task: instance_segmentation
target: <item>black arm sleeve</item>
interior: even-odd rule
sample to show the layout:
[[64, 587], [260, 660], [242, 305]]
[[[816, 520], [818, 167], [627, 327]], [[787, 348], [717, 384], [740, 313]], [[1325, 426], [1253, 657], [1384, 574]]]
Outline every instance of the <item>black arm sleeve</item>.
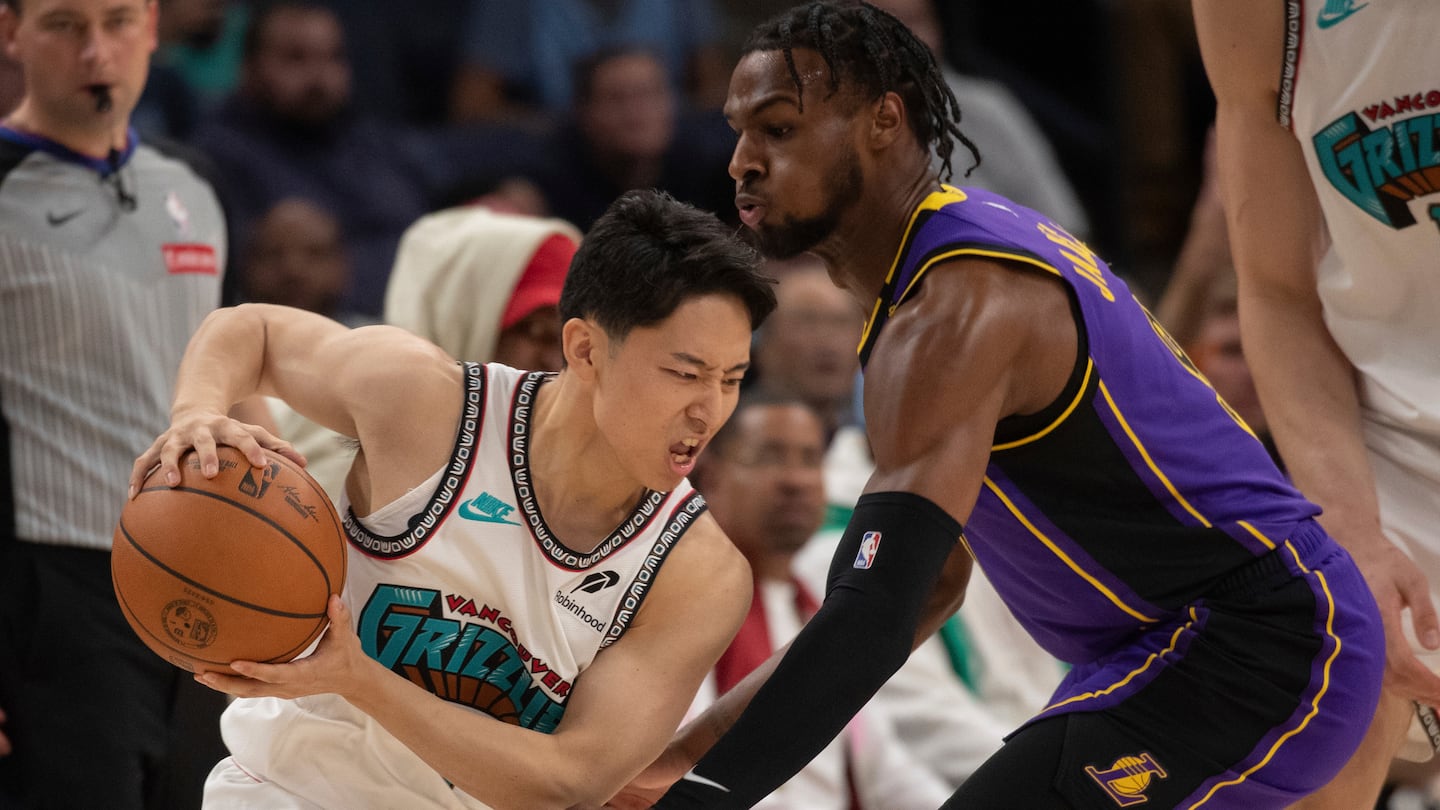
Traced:
[[749, 808], [791, 777], [819, 753], [908, 658], [922, 609], [964, 527], [936, 504], [909, 492], [870, 493], [860, 498], [832, 562], [828, 590], [822, 607], [794, 640], [788, 652], [736, 722], [694, 768], [654, 806], [663, 810], [687, 808]]

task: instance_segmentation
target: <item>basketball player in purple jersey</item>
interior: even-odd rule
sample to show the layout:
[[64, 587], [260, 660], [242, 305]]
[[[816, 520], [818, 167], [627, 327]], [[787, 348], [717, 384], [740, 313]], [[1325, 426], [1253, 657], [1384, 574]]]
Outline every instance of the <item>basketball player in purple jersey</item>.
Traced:
[[725, 112], [738, 137], [731, 164], [741, 218], [768, 254], [783, 257], [807, 251], [824, 258], [833, 280], [872, 311], [859, 352], [866, 371], [864, 411], [877, 465], [834, 558], [824, 606], [790, 646], [680, 733], [660, 760], [611, 804], [641, 807], [673, 782], [656, 807], [747, 808], [812, 757], [961, 601], [971, 565], [977, 562], [1034, 639], [1072, 668], [1047, 707], [1018, 730], [945, 804], [955, 808], [1281, 808], [1324, 785], [1357, 747], [1379, 694], [1384, 642], [1377, 608], [1353, 560], [1313, 520], [1319, 510], [1289, 485], [1259, 442], [1099, 257], [1049, 218], [988, 192], [944, 186], [930, 170], [932, 147], [948, 167], [961, 116], [928, 51], [894, 18], [860, 2], [818, 2], [788, 11], [753, 31], [733, 76]]

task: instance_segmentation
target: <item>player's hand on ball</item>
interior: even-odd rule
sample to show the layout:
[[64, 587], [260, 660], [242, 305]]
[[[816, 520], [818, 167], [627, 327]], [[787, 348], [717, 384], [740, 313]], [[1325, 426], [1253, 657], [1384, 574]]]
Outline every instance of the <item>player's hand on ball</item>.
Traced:
[[339, 596], [331, 595], [327, 611], [330, 623], [312, 655], [288, 663], [268, 664], [246, 661], [231, 662], [231, 668], [240, 673], [240, 677], [214, 672], [197, 673], [194, 679], [210, 688], [238, 697], [278, 697], [287, 699], [329, 693], [345, 696], [354, 692], [362, 683], [364, 668], [375, 663], [364, 652], [351, 626], [350, 613]]
[[291, 444], [275, 436], [263, 427], [244, 423], [213, 410], [187, 409], [172, 413], [172, 423], [133, 464], [129, 484], [129, 498], [136, 495], [152, 469], [159, 465], [163, 481], [172, 488], [181, 481], [179, 466], [180, 458], [194, 447], [200, 462], [202, 474], [208, 479], [218, 473], [217, 445], [229, 445], [239, 450], [254, 467], [264, 467], [267, 463], [262, 447], [272, 450], [304, 467], [305, 459]]

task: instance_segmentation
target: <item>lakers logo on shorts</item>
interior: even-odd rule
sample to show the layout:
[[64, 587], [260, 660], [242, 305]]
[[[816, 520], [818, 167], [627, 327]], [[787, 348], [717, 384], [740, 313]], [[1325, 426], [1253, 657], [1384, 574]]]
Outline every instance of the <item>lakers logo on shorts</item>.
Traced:
[[1121, 807], [1128, 807], [1145, 803], [1149, 800], [1144, 794], [1153, 780], [1166, 778], [1167, 773], [1153, 758], [1149, 753], [1142, 753], [1139, 757], [1125, 756], [1115, 761], [1109, 769], [1101, 770], [1091, 765], [1086, 765], [1085, 770], [1096, 783]]

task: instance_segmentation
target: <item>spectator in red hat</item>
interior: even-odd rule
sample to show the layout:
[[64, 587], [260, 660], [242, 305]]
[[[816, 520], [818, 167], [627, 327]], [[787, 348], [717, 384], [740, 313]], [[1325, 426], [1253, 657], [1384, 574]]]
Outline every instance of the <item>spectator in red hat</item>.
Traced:
[[580, 240], [580, 232], [565, 220], [505, 214], [481, 206], [446, 209], [423, 217], [408, 229], [401, 241], [385, 297], [384, 321], [410, 330], [434, 342], [458, 359], [482, 362], [496, 361], [527, 370], [558, 370], [560, 366], [560, 324], [557, 306], [568, 267]]
[[[561, 363], [559, 301], [562, 285], [582, 234], [565, 220], [501, 213], [479, 205], [447, 209], [424, 216], [410, 226], [402, 236], [387, 286], [383, 320], [425, 337], [459, 360], [500, 363], [527, 370], [559, 370]], [[307, 469], [335, 500], [339, 497], [356, 443], [317, 426], [275, 401], [276, 420], [282, 436], [296, 445], [308, 460]]]

